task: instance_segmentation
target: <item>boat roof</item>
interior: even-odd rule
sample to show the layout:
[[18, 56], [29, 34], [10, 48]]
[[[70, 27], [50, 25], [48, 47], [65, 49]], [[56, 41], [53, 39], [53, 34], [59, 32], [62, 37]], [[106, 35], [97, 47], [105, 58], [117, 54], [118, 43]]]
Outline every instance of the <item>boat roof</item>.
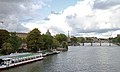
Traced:
[[15, 53], [13, 54], [2, 56], [0, 56], [0, 59], [6, 59], [7, 58], [14, 59], [26, 57], [37, 55], [39, 54], [29, 53]]
[[25, 54], [23, 55], [14, 56], [11, 58], [21, 58], [31, 56], [35, 55], [33, 54]]
[[13, 58], [4, 58], [1, 60], [11, 60]]

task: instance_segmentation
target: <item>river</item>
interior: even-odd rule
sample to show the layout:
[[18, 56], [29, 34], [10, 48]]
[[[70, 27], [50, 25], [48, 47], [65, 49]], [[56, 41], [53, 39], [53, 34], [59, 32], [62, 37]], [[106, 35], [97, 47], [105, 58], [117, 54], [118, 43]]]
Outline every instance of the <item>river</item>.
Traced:
[[109, 46], [108, 44], [104, 44], [101, 46], [98, 45], [100, 44], [94, 44], [94, 46], [90, 46], [90, 44], [85, 44], [85, 46], [70, 46], [68, 51], [66, 52], [61, 52], [60, 54], [49, 56], [44, 58], [44, 60], [39, 61], [24, 65], [13, 68], [12, 68], [5, 70], [0, 71], [1, 72], [120, 72], [120, 47], [115, 45]]

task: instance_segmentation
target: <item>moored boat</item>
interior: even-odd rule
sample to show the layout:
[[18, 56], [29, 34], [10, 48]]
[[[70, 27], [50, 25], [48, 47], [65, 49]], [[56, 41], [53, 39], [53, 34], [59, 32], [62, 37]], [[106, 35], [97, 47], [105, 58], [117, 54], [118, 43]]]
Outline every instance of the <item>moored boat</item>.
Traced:
[[30, 63], [35, 61], [42, 60], [43, 59], [42, 54], [43, 53], [17, 53], [19, 54], [14, 54], [0, 57], [0, 69], [4, 69], [17, 66], [20, 65], [27, 64], [25, 63]]
[[51, 55], [58, 54], [61, 52], [56, 50], [52, 50], [50, 51], [38, 51], [38, 53], [42, 53], [43, 57]]
[[59, 51], [53, 51], [54, 54], [59, 54], [61, 52]]

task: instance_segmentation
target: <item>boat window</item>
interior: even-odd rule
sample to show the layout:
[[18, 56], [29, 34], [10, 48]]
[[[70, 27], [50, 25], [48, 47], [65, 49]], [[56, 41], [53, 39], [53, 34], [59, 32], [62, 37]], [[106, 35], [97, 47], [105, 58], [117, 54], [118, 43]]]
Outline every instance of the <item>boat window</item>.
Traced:
[[0, 65], [3, 61], [2, 58], [1, 60], [0, 58]]
[[15, 63], [13, 60], [12, 63]]

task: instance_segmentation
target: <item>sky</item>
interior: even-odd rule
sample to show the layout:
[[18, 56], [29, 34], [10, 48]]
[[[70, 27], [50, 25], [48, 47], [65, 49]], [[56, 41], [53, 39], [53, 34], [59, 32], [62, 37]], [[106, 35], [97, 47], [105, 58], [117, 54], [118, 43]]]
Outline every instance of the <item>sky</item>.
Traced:
[[120, 34], [120, 0], [0, 0], [0, 29], [5, 29], [11, 32], [24, 32], [26, 33], [30, 31], [35, 28], [37, 28], [42, 32], [40, 33], [45, 33], [47, 30], [48, 28], [52, 35], [53, 35], [62, 33], [67, 35], [69, 30], [70, 36], [89, 37], [96, 37], [103, 38], [114, 37], [118, 35], [116, 34]]

